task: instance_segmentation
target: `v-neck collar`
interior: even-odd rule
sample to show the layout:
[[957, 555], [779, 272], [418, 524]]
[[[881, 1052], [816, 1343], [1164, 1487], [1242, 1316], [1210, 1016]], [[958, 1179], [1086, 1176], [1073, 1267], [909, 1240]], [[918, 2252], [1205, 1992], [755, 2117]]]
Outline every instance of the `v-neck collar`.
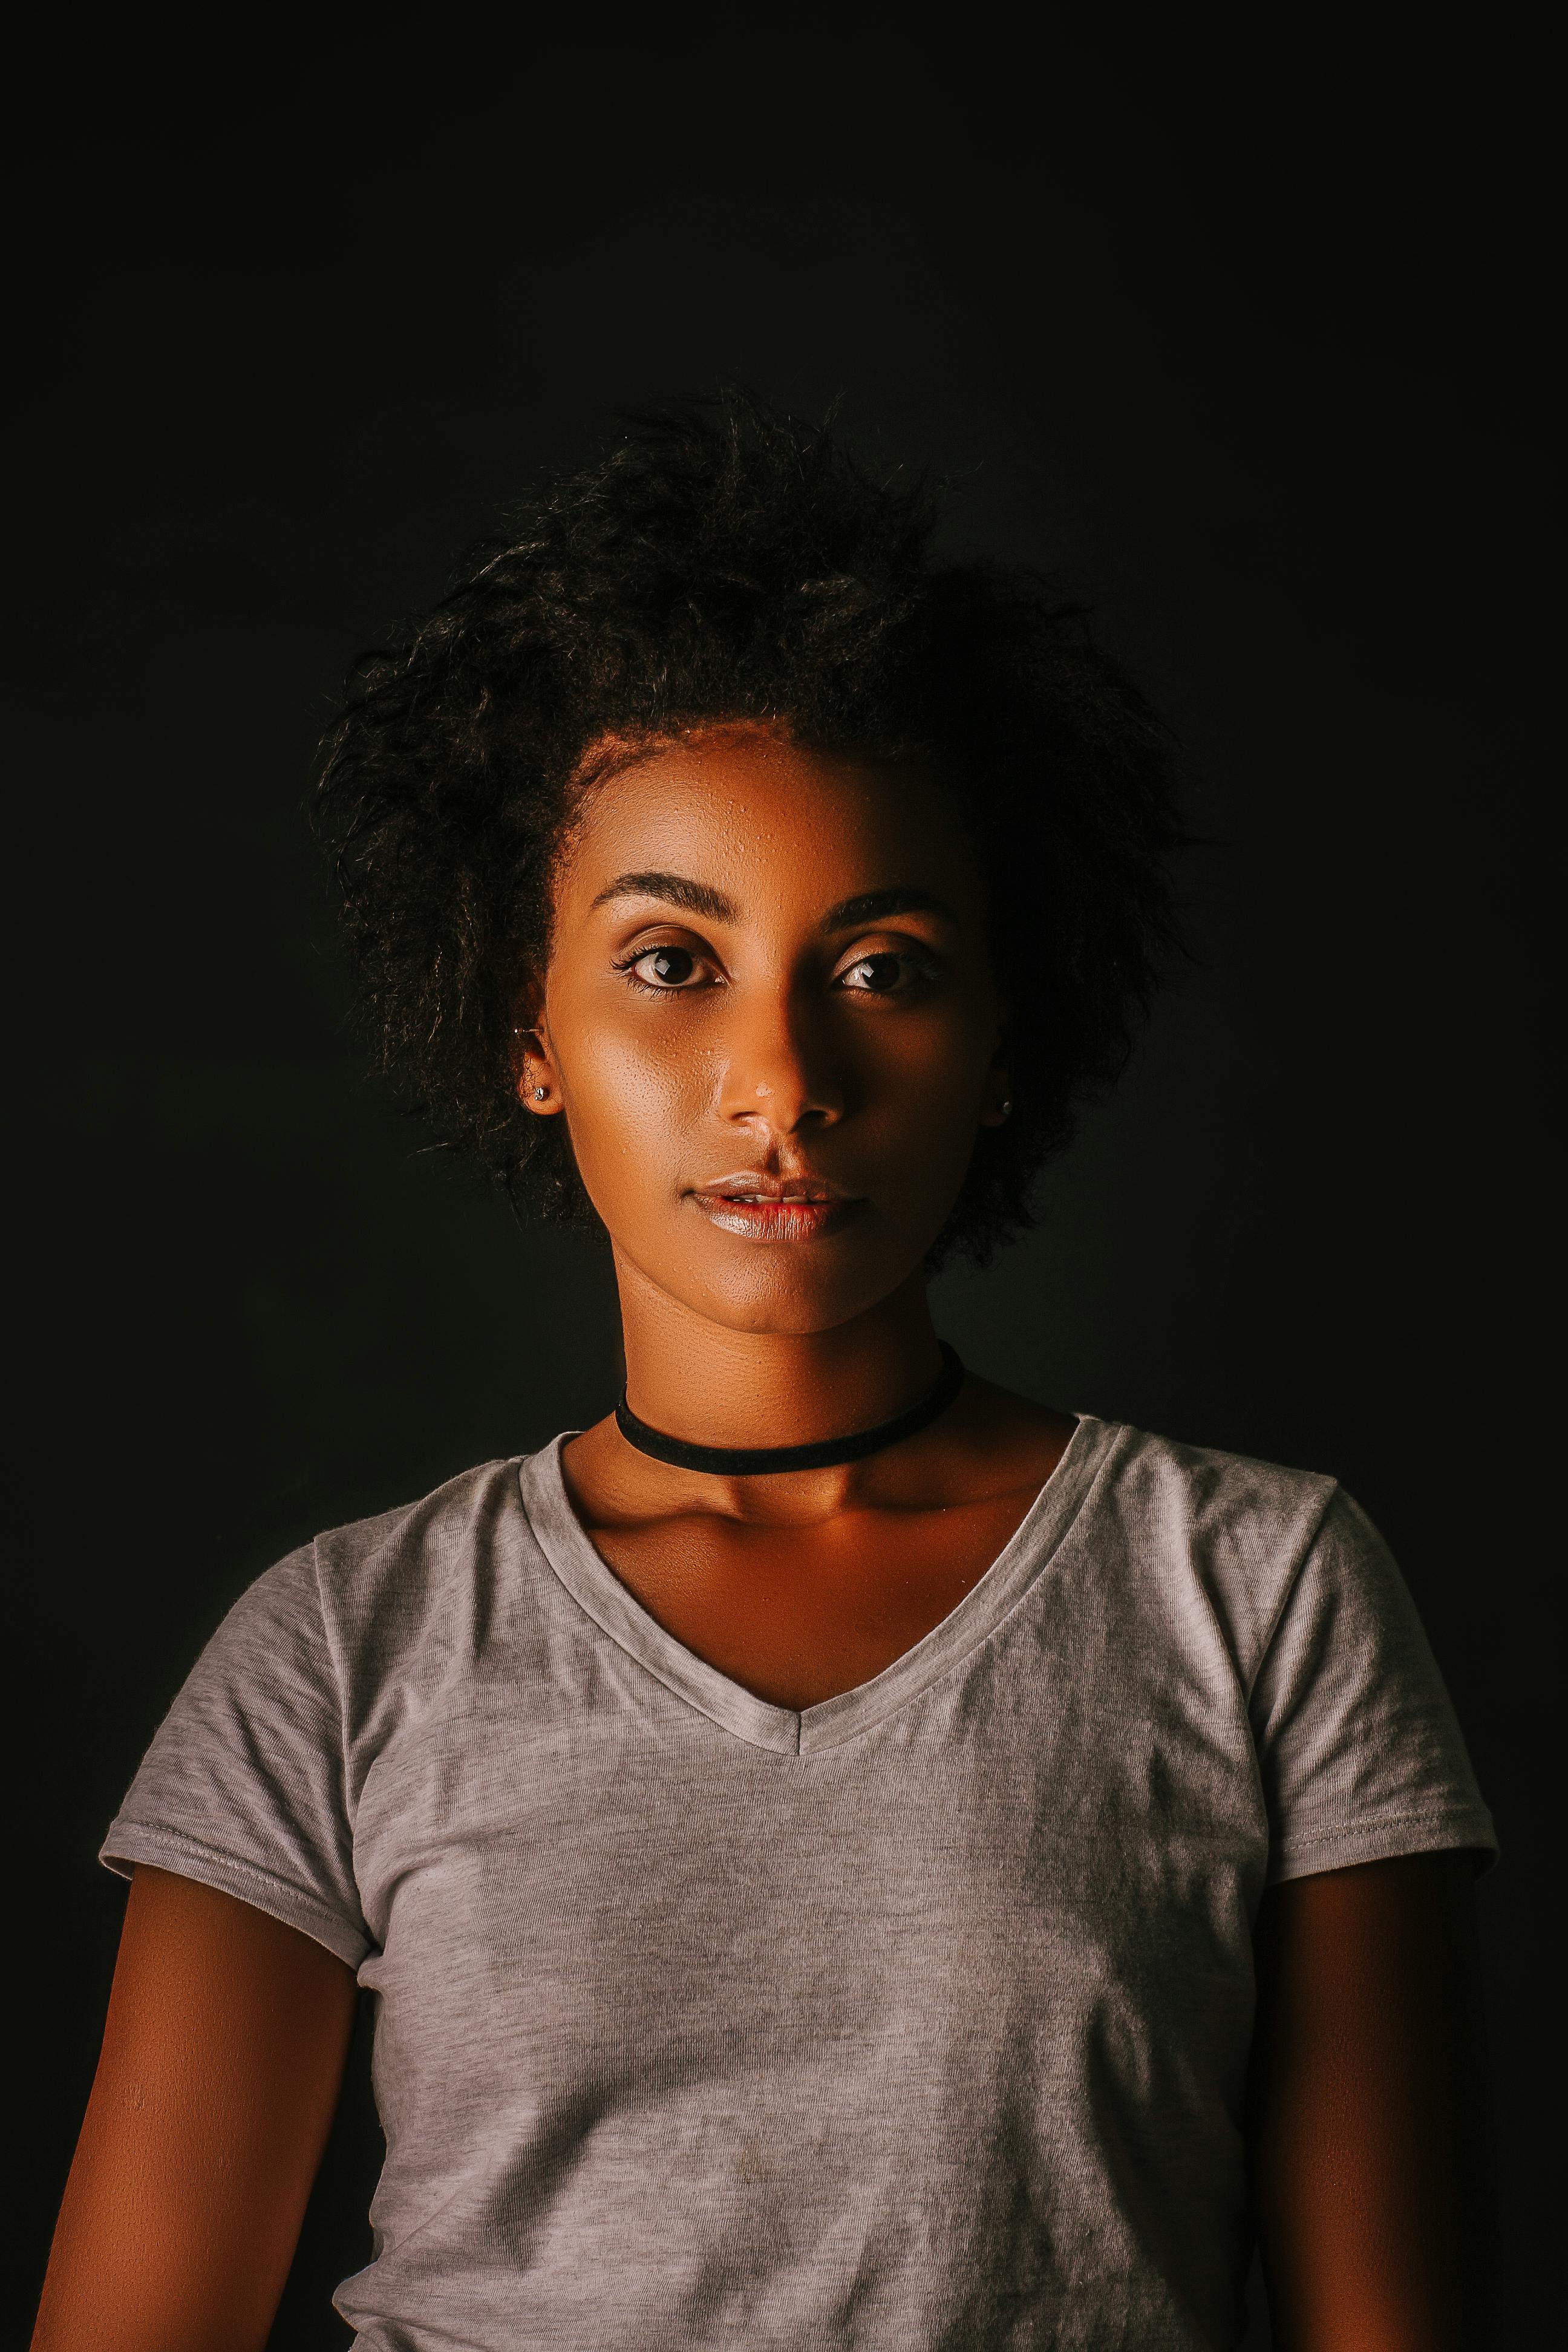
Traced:
[[870, 1680], [801, 1710], [774, 1706], [730, 1678], [679, 1642], [637, 1601], [594, 1548], [569, 1500], [561, 1466], [562, 1448], [577, 1431], [565, 1431], [519, 1465], [521, 1499], [538, 1546], [562, 1584], [601, 1630], [686, 1703], [742, 1740], [777, 1752], [805, 1754], [836, 1746], [873, 1725], [930, 1685], [992, 1633], [1047, 1565], [1087, 1497], [1121, 1431], [1121, 1424], [1081, 1414], [1060, 1458], [1005, 1547], [949, 1613], [921, 1639]]

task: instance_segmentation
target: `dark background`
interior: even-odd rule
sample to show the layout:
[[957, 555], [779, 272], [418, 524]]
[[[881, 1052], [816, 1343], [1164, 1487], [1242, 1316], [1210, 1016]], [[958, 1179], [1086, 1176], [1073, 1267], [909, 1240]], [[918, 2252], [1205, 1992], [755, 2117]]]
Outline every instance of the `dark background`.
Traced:
[[[1044, 1399], [1342, 1475], [1396, 1545], [1450, 1682], [1505, 1848], [1481, 1892], [1515, 2341], [1547, 2340], [1551, 2089], [1542, 1884], [1552, 1868], [1545, 1734], [1556, 1700], [1536, 1360], [1545, 1271], [1544, 822], [1559, 743], [1542, 683], [1558, 646], [1551, 433], [1563, 390], [1547, 339], [1547, 65], [1519, 18], [1393, 11], [1005, 10], [484, 14], [384, 5], [53, 16], [11, 58], [5, 306], [13, 326], [4, 702], [15, 1293], [6, 1508], [24, 1639], [10, 2063], [22, 2099], [10, 2314], [28, 2314], [92, 2065], [124, 1890], [93, 1862], [107, 1819], [199, 1644], [244, 1583], [298, 1540], [604, 1412], [617, 1383], [613, 1297], [593, 1244], [518, 1233], [503, 1205], [427, 1154], [364, 1074], [302, 813], [313, 742], [349, 656], [423, 603], [542, 462], [587, 453], [623, 407], [735, 375], [814, 415], [834, 398], [866, 447], [951, 474], [950, 544], [1063, 567], [1185, 740], [1201, 774], [1194, 821], [1218, 844], [1188, 861], [1198, 966], [1167, 998], [1121, 1090], [1046, 1185], [1046, 1222], [986, 1277], [944, 1277], [940, 1318], [976, 1364]], [[337, 2345], [329, 2286], [363, 2259], [375, 2145], [361, 2051], [274, 2342]]]

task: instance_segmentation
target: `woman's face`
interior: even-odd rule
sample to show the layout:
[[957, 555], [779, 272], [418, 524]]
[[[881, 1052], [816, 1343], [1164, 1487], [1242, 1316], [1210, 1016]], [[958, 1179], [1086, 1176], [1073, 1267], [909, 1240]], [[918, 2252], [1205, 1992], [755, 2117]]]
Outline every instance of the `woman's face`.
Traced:
[[709, 730], [640, 755], [592, 788], [557, 874], [551, 955], [520, 1087], [530, 1109], [566, 1117], [579, 1174], [622, 1262], [686, 1308], [736, 1330], [802, 1334], [833, 1328], [877, 1305], [914, 1275], [954, 1204], [981, 1125], [998, 1122], [1006, 1083], [979, 862], [953, 803], [924, 774], [811, 751], [758, 725]]

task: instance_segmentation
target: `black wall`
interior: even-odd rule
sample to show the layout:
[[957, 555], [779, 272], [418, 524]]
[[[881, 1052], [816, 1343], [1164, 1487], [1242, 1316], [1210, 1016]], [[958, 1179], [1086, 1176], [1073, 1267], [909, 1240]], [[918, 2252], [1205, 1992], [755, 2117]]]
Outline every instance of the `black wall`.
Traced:
[[[1065, 568], [1187, 741], [1202, 776], [1189, 879], [1200, 964], [1167, 999], [1126, 1085], [1048, 1182], [1044, 1224], [987, 1277], [944, 1280], [941, 1318], [977, 1365], [1048, 1400], [1342, 1475], [1396, 1545], [1449, 1678], [1505, 1847], [1482, 1891], [1516, 2340], [1545, 2340], [1548, 2311], [1545, 1723], [1555, 1701], [1538, 1346], [1547, 1269], [1542, 936], [1555, 896], [1542, 831], [1552, 775], [1544, 679], [1556, 646], [1545, 205], [1546, 59], [1506, 16], [1240, 10], [689, 11], [627, 17], [386, 6], [209, 14], [58, 11], [26, 37], [7, 141], [10, 538], [4, 631], [12, 1274], [8, 1589], [23, 1627], [11, 2066], [22, 2078], [17, 2257], [5, 2307], [26, 2322], [91, 2070], [123, 1893], [92, 1857], [142, 1748], [203, 1639], [243, 1584], [295, 1541], [605, 1411], [616, 1381], [614, 1301], [595, 1246], [531, 1235], [428, 1154], [363, 1075], [302, 814], [313, 740], [349, 656], [441, 583], [541, 462], [588, 450], [625, 407], [734, 375], [814, 414], [837, 395], [864, 445], [952, 473], [952, 543]], [[375, 2158], [361, 2057], [275, 2341], [338, 2344], [325, 2292], [365, 2254], [363, 2208]]]

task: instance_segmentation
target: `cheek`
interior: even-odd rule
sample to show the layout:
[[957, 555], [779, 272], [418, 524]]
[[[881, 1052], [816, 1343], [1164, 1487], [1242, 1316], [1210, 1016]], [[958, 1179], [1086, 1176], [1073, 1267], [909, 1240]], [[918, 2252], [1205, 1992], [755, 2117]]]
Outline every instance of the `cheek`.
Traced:
[[563, 1069], [574, 1153], [584, 1183], [602, 1213], [601, 1192], [623, 1202], [658, 1195], [660, 1173], [679, 1163], [682, 1138], [701, 1108], [706, 1075], [689, 1055], [650, 1050], [647, 1034], [631, 1035], [604, 1019], [584, 1026]]
[[940, 1022], [873, 1015], [865, 1018], [848, 1043], [858, 1103], [873, 1123], [927, 1136], [932, 1148], [942, 1151], [948, 1138], [960, 1149], [970, 1135], [984, 1096], [989, 1059], [989, 1031], [979, 1019], [957, 1016]]

